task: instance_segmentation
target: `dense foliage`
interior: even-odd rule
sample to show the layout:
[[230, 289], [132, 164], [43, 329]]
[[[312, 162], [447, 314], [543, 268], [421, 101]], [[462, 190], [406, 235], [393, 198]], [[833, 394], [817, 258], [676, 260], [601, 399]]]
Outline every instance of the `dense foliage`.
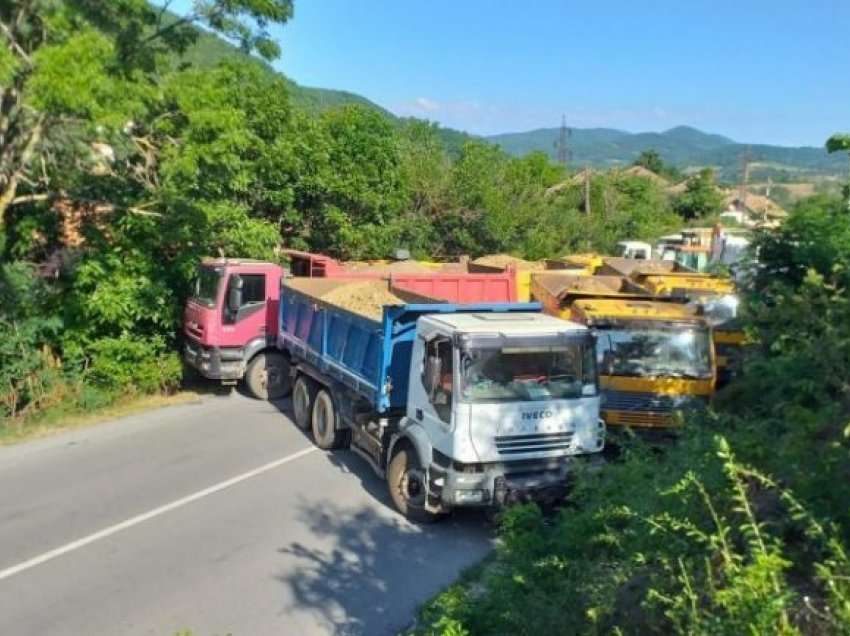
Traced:
[[549, 520], [534, 506], [511, 510], [501, 522], [501, 543], [495, 559], [470, 583], [454, 585], [424, 608], [422, 632], [446, 634], [775, 634], [850, 634], [850, 447], [850, 220], [840, 200], [820, 197], [800, 203], [780, 230], [757, 238], [761, 265], [748, 282], [745, 311], [747, 327], [756, 342], [744, 375], [719, 396], [713, 412], [690, 419], [679, 442], [658, 452], [635, 441], [625, 441], [625, 457], [601, 471], [580, 475], [568, 507]]

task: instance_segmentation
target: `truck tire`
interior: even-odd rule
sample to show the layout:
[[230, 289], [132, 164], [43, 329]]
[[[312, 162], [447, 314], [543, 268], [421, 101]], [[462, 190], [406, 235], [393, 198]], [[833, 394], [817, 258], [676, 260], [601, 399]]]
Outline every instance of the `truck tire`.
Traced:
[[289, 364], [287, 358], [278, 352], [266, 351], [257, 354], [248, 365], [245, 375], [245, 383], [252, 396], [258, 399], [269, 400], [278, 399], [287, 396], [291, 389], [291, 383], [289, 375]]
[[438, 520], [440, 515], [429, 511], [425, 509], [427, 485], [427, 476], [425, 471], [421, 466], [418, 456], [414, 449], [407, 445], [396, 452], [390, 462], [387, 472], [387, 480], [390, 496], [396, 509], [409, 520], [418, 523], [432, 523]]
[[346, 447], [350, 441], [350, 430], [338, 428], [338, 414], [334, 400], [330, 392], [323, 387], [317, 393], [313, 404], [311, 421], [314, 443], [323, 450]]
[[292, 395], [292, 403], [294, 415], [294, 422], [298, 428], [305, 431], [309, 429], [311, 425], [312, 412], [318, 387], [315, 381], [303, 374], [298, 376], [294, 385]]

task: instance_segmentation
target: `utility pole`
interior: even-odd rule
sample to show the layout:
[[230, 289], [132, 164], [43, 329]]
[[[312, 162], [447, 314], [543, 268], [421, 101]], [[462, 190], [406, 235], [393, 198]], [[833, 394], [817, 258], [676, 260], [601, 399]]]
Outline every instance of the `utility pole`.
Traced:
[[586, 166], [584, 172], [584, 204], [585, 214], [590, 217], [591, 211], [591, 204], [590, 191], [591, 193], [590, 184], [591, 186], [590, 177], [591, 173], [589, 167]]
[[562, 119], [559, 136], [558, 140], [555, 143], [557, 158], [558, 163], [565, 166], [572, 159], [572, 154], [568, 146], [568, 138], [571, 137], [572, 131], [566, 125], [566, 120], [565, 115], [562, 115]]

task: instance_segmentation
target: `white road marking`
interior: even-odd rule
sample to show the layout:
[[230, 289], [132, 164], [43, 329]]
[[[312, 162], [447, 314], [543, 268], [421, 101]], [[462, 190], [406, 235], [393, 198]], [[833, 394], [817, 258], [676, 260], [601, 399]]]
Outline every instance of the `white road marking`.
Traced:
[[194, 493], [91, 534], [13, 566], [0, 570], [0, 580], [6, 579], [44, 563], [149, 520], [226, 489], [237, 484], [300, 458], [319, 449], [313, 446], [276, 460]]

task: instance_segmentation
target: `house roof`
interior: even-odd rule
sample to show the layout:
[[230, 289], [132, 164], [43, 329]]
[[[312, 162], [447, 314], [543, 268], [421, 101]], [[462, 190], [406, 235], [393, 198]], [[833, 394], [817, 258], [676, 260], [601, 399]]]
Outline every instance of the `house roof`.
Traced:
[[[785, 210], [769, 198], [759, 194], [747, 193], [746, 198], [746, 207], [747, 211], [773, 218], [784, 218], [789, 215]], [[733, 207], [737, 208], [740, 199], [739, 194], [736, 190], [726, 195], [724, 199], [724, 205], [727, 207]]]

